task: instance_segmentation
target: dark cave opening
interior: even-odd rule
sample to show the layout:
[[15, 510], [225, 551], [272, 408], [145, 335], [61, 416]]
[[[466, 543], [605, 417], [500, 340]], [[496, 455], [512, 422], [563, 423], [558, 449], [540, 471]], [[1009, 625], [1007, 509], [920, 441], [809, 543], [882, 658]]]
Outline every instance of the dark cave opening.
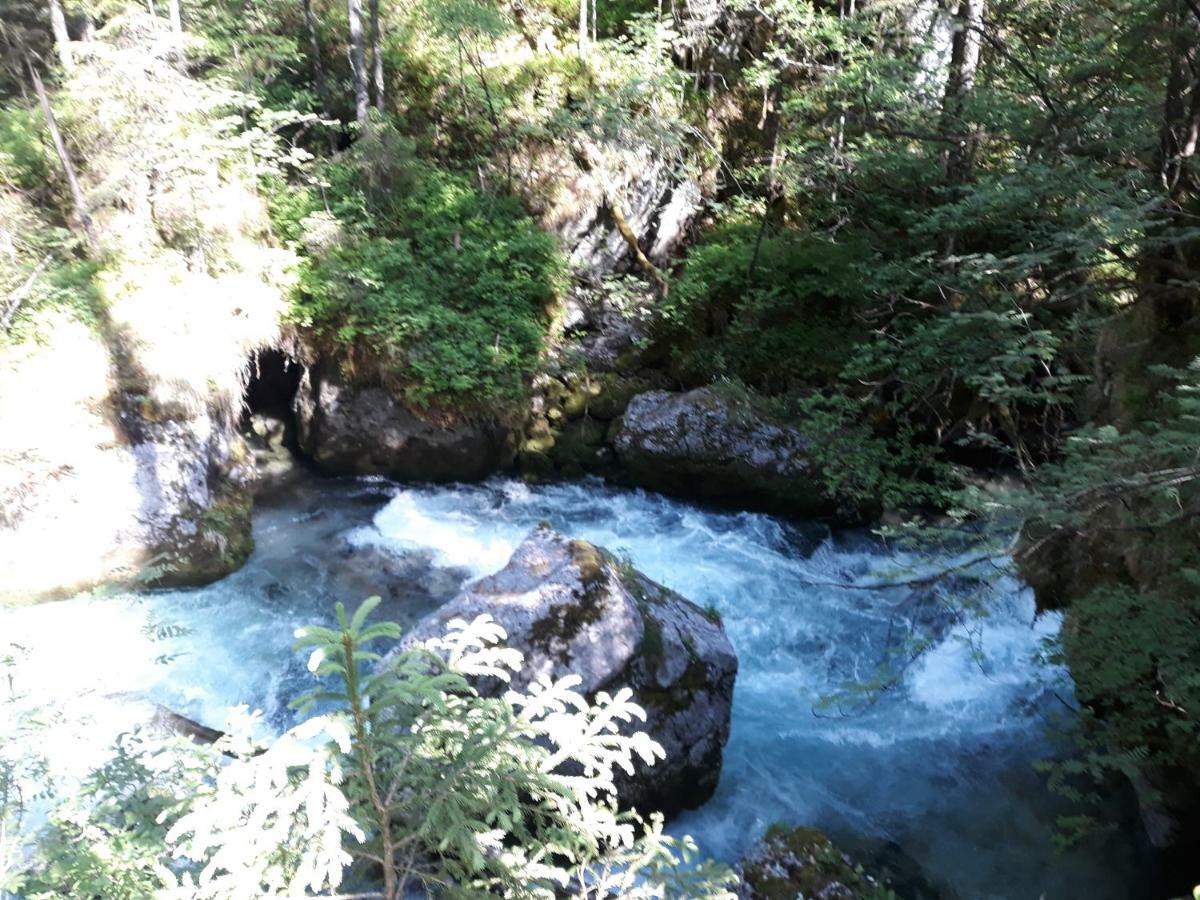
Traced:
[[244, 393], [241, 430], [261, 464], [264, 456], [300, 456], [297, 427], [296, 398], [300, 383], [305, 371], [304, 365], [278, 349], [263, 349], [252, 353], [247, 365], [249, 375]]

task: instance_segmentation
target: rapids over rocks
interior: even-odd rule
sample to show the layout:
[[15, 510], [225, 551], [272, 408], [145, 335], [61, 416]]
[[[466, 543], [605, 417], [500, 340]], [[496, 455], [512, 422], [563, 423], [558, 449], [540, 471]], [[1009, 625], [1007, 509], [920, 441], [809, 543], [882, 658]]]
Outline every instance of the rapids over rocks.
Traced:
[[[372, 593], [385, 597], [379, 614], [407, 625], [454, 595], [464, 581], [502, 568], [514, 547], [539, 521], [627, 556], [646, 575], [719, 612], [740, 659], [732, 726], [719, 788], [711, 802], [676, 819], [673, 830], [693, 833], [707, 853], [732, 862], [775, 821], [818, 826], [861, 859], [919, 875], [926, 888], [948, 897], [1128, 897], [1136, 893], [1134, 850], [1097, 849], [1058, 855], [1050, 842], [1055, 816], [1064, 811], [1032, 768], [1031, 761], [1054, 753], [1054, 721], [1072, 687], [1064, 672], [1035, 659], [1061, 623], [1054, 613], [1036, 617], [1031, 591], [1004, 577], [985, 598], [986, 616], [962, 622], [954, 613], [953, 592], [971, 588], [971, 571], [939, 582], [877, 589], [906, 563], [903, 556], [866, 531], [840, 532], [757, 514], [710, 511], [652, 494], [619, 490], [594, 481], [535, 486], [500, 478], [478, 485], [408, 487], [370, 478], [321, 480], [305, 475], [261, 498], [255, 516], [256, 550], [243, 569], [205, 588], [94, 596], [0, 611], [0, 648], [16, 644], [15, 677], [40, 699], [53, 701], [64, 721], [49, 755], [63, 768], [93, 763], [78, 748], [101, 750], [136, 717], [136, 702], [154, 701], [216, 728], [224, 724], [229, 706], [242, 703], [261, 709], [275, 728], [289, 724], [288, 700], [307, 683], [303, 659], [290, 648], [296, 626], [330, 619], [334, 599], [352, 605]], [[907, 663], [900, 683], [884, 693], [821, 704], [848, 682], [871, 679], [882, 661], [904, 652], [913, 634], [932, 635], [932, 645]]]

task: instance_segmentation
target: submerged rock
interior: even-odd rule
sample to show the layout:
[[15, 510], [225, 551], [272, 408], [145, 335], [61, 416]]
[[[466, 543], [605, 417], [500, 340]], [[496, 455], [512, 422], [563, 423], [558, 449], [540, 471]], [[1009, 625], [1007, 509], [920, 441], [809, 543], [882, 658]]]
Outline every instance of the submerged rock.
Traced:
[[762, 841], [746, 854], [739, 866], [742, 881], [739, 890], [740, 900], [794, 900], [799, 897], [808, 900], [883, 900], [894, 896], [886, 886], [865, 872], [818, 830], [804, 827], [791, 828], [776, 825], [771, 827]]
[[462, 421], [440, 423], [421, 418], [394, 398], [387, 389], [377, 386], [354, 386], [341, 377], [331, 365], [319, 365], [308, 370], [301, 381], [296, 398], [298, 446], [323, 469], [338, 474], [380, 474], [403, 480], [452, 481], [478, 480], [496, 471], [511, 455], [507, 445], [507, 430], [495, 421], [472, 422]]
[[[647, 812], [659, 809], [669, 814], [704, 803], [717, 788], [724, 745], [728, 738], [737, 659], [718, 619], [587, 542], [569, 539], [546, 527], [538, 527], [519, 546], [504, 569], [467, 586], [460, 595], [417, 625], [402, 647], [443, 634], [450, 619], [491, 614], [508, 632], [508, 645], [525, 654], [525, 667], [514, 678], [513, 687], [522, 688], [541, 675], [559, 678], [572, 673], [583, 677], [579, 690], [588, 696], [628, 686], [647, 713], [647, 722], [638, 725], [663, 745], [667, 757], [652, 767], [640, 766], [632, 777], [621, 777], [619, 791], [621, 803]], [[480, 690], [495, 693], [500, 684], [481, 684]]]
[[810, 458], [811, 440], [792, 426], [774, 422], [749, 402], [735, 399], [713, 388], [702, 388], [683, 393], [658, 390], [639, 394], [629, 402], [613, 442], [618, 457], [637, 484], [667, 493], [752, 504], [791, 515], [829, 515], [836, 509], [823, 492], [821, 480]]

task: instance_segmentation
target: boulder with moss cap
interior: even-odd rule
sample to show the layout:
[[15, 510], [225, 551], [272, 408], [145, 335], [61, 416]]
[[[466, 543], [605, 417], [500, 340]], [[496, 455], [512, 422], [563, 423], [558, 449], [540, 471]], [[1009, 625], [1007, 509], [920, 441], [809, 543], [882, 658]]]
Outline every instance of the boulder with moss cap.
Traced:
[[[406, 638], [402, 648], [444, 633], [449, 620], [489, 614], [508, 632], [508, 645], [524, 653], [526, 665], [514, 676], [513, 687], [521, 688], [543, 675], [555, 679], [574, 673], [583, 679], [578, 689], [588, 697], [629, 687], [648, 715], [645, 723], [634, 723], [662, 745], [667, 757], [651, 767], [640, 765], [632, 776], [619, 778], [619, 798], [622, 806], [671, 813], [703, 804], [716, 789], [729, 725], [737, 659], [717, 618], [641, 574], [606, 551], [585, 541], [569, 539], [543, 525], [535, 529], [517, 548], [503, 570], [468, 585], [456, 598], [420, 622]], [[498, 694], [500, 683], [480, 683], [479, 690]]]

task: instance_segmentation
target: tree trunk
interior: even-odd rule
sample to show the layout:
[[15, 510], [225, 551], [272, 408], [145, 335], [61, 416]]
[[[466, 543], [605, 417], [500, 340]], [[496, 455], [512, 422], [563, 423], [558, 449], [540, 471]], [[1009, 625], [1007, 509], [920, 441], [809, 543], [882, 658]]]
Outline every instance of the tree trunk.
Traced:
[[359, 125], [366, 128], [369, 118], [369, 98], [363, 33], [362, 10], [362, 0], [348, 0], [348, 11], [350, 42], [348, 50], [354, 85], [356, 120]]
[[1170, 11], [1168, 25], [1172, 38], [1171, 57], [1160, 133], [1156, 166], [1163, 187], [1172, 202], [1179, 202], [1195, 192], [1197, 175], [1193, 169], [1200, 136], [1200, 10], [1192, 8], [1186, 0], [1179, 0]]
[[[942, 165], [946, 185], [953, 189], [969, 181], [975, 141], [969, 135], [970, 125], [963, 120], [966, 101], [973, 90], [980, 61], [985, 0], [961, 0], [951, 46], [951, 57], [942, 112], [942, 133], [963, 135], [942, 153]], [[957, 233], [949, 232], [941, 237], [941, 256], [946, 257], [954, 255]]]
[[182, 72], [185, 67], [185, 63], [183, 47], [183, 31], [181, 15], [180, 0], [169, 0], [169, 13], [172, 33], [174, 40], [174, 48], [173, 55], [176, 67]]
[[94, 254], [98, 252], [99, 246], [77, 177], [74, 167], [59, 129], [42, 80], [36, 68], [28, 59], [26, 64], [57, 155], [65, 176], [71, 196], [74, 217], [83, 232], [88, 249]]
[[315, 86], [322, 106], [322, 113], [325, 118], [332, 118], [332, 103], [321, 55], [315, 16], [312, 9], [311, 0], [302, 0], [303, 9], [314, 75]]
[[1192, 319], [1200, 306], [1195, 280], [1178, 274], [1194, 270], [1200, 263], [1200, 240], [1177, 238], [1171, 231], [1177, 227], [1188, 228], [1200, 210], [1200, 178], [1198, 150], [1200, 143], [1200, 8], [1188, 0], [1176, 0], [1166, 11], [1166, 28], [1171, 37], [1171, 47], [1159, 139], [1154, 161], [1154, 172], [1162, 198], [1160, 227], [1146, 235], [1150, 240], [1141, 262], [1140, 296], [1153, 303], [1160, 329], [1167, 330], [1177, 328]]
[[581, 59], [587, 56], [588, 34], [588, 0], [579, 0], [578, 46], [578, 54]]
[[57, 51], [64, 70], [69, 71], [73, 68], [73, 58], [70, 45], [70, 39], [62, 6], [60, 0], [48, 0], [51, 25]]
[[374, 106], [382, 114], [385, 108], [385, 94], [383, 61], [382, 57], [379, 0], [369, 0], [369, 8], [371, 37], [371, 63], [374, 92]]

